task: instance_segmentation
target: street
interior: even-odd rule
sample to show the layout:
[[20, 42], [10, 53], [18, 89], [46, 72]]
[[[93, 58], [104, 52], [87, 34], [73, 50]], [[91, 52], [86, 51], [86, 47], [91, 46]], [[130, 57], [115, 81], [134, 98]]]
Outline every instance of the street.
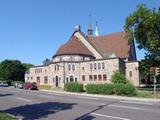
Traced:
[[127, 100], [108, 99], [104, 99], [96, 97], [79, 96], [55, 93], [43, 91], [33, 91], [20, 89], [16, 89], [11, 87], [5, 88], [0, 87], [0, 111], [9, 113], [16, 116], [20, 119], [25, 120], [160, 120], [160, 103], [156, 102], [143, 102]]

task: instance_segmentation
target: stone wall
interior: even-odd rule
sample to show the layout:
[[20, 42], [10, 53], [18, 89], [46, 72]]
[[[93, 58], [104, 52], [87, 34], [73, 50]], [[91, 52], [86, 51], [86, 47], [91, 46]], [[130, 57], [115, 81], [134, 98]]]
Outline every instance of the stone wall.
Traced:
[[140, 82], [139, 84], [139, 64], [136, 60], [135, 62], [126, 62], [126, 76], [130, 81], [130, 82], [134, 84], [132, 85], [139, 86]]

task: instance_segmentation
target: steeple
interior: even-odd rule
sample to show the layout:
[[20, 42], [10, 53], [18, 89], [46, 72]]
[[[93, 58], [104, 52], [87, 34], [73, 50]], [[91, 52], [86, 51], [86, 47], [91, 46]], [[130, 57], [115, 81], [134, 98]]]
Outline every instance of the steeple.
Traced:
[[89, 15], [89, 21], [88, 30], [87, 31], [88, 35], [93, 35], [93, 28], [91, 22], [91, 15]]
[[96, 26], [95, 35], [98, 36], [99, 36], [99, 32], [98, 23], [96, 20]]

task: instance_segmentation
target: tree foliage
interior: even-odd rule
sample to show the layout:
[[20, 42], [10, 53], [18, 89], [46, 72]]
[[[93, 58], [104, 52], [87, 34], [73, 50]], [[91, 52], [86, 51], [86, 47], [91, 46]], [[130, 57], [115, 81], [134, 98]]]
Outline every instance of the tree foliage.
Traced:
[[22, 64], [21, 61], [17, 60], [5, 60], [1, 62], [0, 67], [0, 78], [1, 80], [10, 81], [18, 81], [16, 80], [20, 81], [24, 81], [24, 77], [25, 71], [29, 69], [29, 68], [33, 66], [32, 64], [25, 64], [27, 63]]
[[20, 61], [16, 60], [7, 60], [3, 61], [0, 65], [0, 75], [2, 80], [24, 80], [24, 76], [25, 68], [21, 63]]
[[160, 61], [160, 8], [156, 10], [155, 8], [153, 9], [148, 9], [145, 4], [140, 4], [142, 5], [137, 6], [137, 10], [131, 14], [126, 18], [125, 26], [125, 30], [127, 34], [127, 36], [130, 40], [134, 37], [136, 41], [138, 44], [138, 48], [140, 49], [144, 49], [147, 51], [146, 55], [150, 55], [154, 57], [156, 61]]
[[111, 79], [112, 83], [117, 84], [125, 84], [129, 82], [125, 76], [118, 71], [114, 71], [114, 72], [111, 77]]
[[23, 63], [22, 65], [24, 66], [26, 71], [30, 69], [29, 68], [33, 67], [35, 65], [28, 63]]

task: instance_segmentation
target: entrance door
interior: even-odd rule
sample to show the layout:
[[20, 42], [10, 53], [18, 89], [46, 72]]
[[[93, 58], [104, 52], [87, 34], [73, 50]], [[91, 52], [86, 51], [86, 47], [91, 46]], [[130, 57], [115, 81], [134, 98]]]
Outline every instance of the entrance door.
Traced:
[[74, 82], [74, 77], [72, 76], [70, 76], [70, 82]]
[[55, 86], [58, 87], [58, 76], [56, 76], [55, 80], [56, 78], [55, 82]]

